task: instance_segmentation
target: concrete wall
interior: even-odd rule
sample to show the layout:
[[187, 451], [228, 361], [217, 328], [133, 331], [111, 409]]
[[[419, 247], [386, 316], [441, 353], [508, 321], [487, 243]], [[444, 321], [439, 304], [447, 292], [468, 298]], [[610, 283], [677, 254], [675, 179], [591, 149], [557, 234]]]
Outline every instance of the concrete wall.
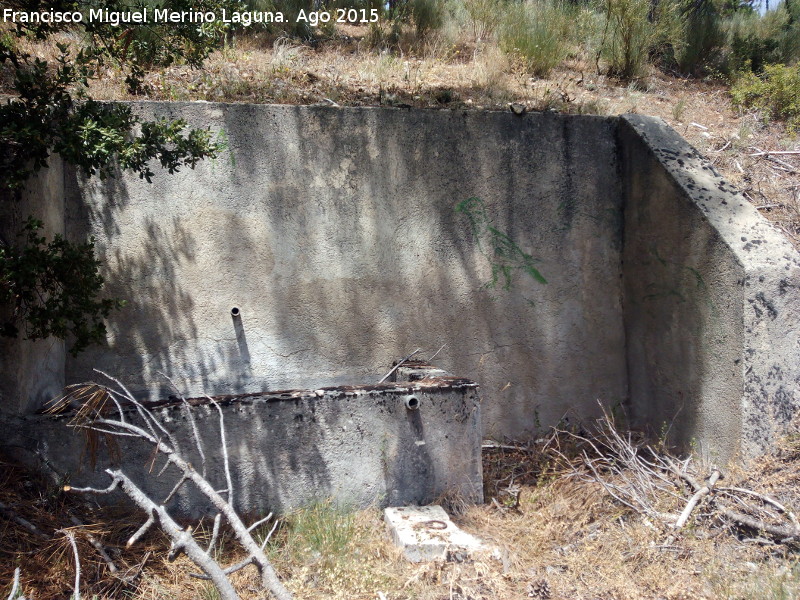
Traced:
[[[6, 419], [13, 415], [23, 415], [32, 412], [60, 393], [65, 384], [65, 349], [63, 340], [52, 338], [33, 341], [22, 338], [14, 339], [0, 336], [0, 418]], [[50, 168], [43, 170], [22, 192], [16, 193], [0, 189], [0, 243], [10, 246], [18, 242], [17, 237], [30, 215], [42, 221], [45, 227], [39, 232], [50, 240], [57, 234], [65, 235], [64, 212], [64, 170], [61, 162], [56, 156], [50, 160]], [[13, 319], [12, 307], [0, 307], [0, 323]]]
[[[418, 381], [218, 398], [223, 411], [237, 510], [247, 513], [281, 512], [331, 498], [345, 506], [429, 504], [448, 496], [467, 502], [483, 502], [482, 482], [480, 404], [476, 383], [463, 379], [440, 377]], [[50, 457], [53, 465], [60, 473], [71, 473], [71, 483], [106, 488], [110, 480], [104, 471], [112, 462], [102, 443], [95, 468], [76, 469], [76, 458], [83, 453], [84, 432], [66, 427], [70, 417], [28, 417], [22, 426], [42, 439], [41, 450]], [[152, 445], [120, 439], [118, 451], [124, 458], [125, 472], [155, 499], [165, 499], [179, 478], [173, 467], [159, 475], [165, 460], [159, 455], [153, 464]], [[204, 399], [190, 400], [203, 445], [209, 481], [218, 489], [226, 488], [217, 410]], [[180, 441], [184, 454], [199, 471], [203, 468], [186, 411], [177, 403], [154, 410], [169, 431]], [[185, 517], [214, 512], [207, 501], [189, 484], [182, 487], [170, 506]], [[406, 409], [406, 399], [416, 399], [416, 410]], [[137, 423], [135, 412], [128, 419]]]
[[[482, 388], [484, 434], [524, 437], [565, 417], [587, 418], [597, 413], [597, 401], [626, 404], [635, 424], [655, 430], [670, 429], [674, 439], [722, 458], [759, 453], [797, 410], [800, 375], [798, 316], [799, 254], [689, 146], [659, 120], [634, 116], [612, 119], [555, 115], [356, 108], [144, 103], [136, 106], [146, 116], [181, 117], [225, 135], [230, 149], [224, 156], [173, 176], [158, 174], [151, 185], [133, 176], [87, 181], [65, 174], [65, 231], [76, 240], [94, 234], [111, 294], [128, 300], [129, 306], [109, 319], [109, 344], [66, 360], [66, 382], [90, 379], [94, 366], [121, 378], [145, 397], [160, 398], [166, 393], [157, 372], [169, 373], [191, 394], [252, 392], [378, 381], [394, 360], [419, 347], [423, 359], [445, 343], [436, 365], [476, 380]], [[535, 258], [547, 285], [519, 274], [511, 291], [483, 287], [492, 277], [487, 245], [479, 246], [455, 204], [473, 195], [483, 199], [494, 225]], [[44, 393], [23, 391], [14, 410], [25, 412], [42, 403]], [[13, 378], [32, 371], [5, 352]]]
[[626, 200], [624, 253], [625, 317], [632, 415], [636, 424], [669, 431], [673, 440], [718, 458], [729, 459], [737, 455], [751, 456], [764, 450], [794, 415], [800, 402], [800, 256], [787, 240], [761, 217], [750, 203], [727, 184], [699, 154], [660, 120], [630, 115], [620, 120], [620, 144]]
[[[185, 118], [192, 124], [224, 132], [231, 150], [218, 159], [172, 176], [158, 174], [151, 185], [128, 174], [112, 180], [73, 181], [67, 204], [67, 230], [73, 237], [95, 235], [110, 294], [127, 299], [130, 305], [109, 319], [109, 345], [67, 360], [68, 381], [91, 379], [91, 368], [101, 368], [134, 386], [147, 384], [152, 398], [161, 396], [159, 370], [172, 375], [192, 394], [245, 392], [378, 381], [393, 361], [420, 347], [424, 358], [446, 343], [435, 362], [451, 373], [467, 373], [482, 385], [486, 434], [519, 437], [559, 420], [571, 408], [584, 415], [596, 412], [596, 398], [618, 403], [627, 397], [620, 277], [621, 203], [613, 120], [594, 117], [389, 109], [158, 103], [137, 106], [148, 115]], [[468, 220], [454, 210], [456, 203], [472, 196], [482, 197], [496, 226], [536, 259], [547, 285], [520, 274], [511, 291], [483, 289], [492, 269], [471, 233]], [[241, 309], [241, 318], [231, 319], [233, 306]]]

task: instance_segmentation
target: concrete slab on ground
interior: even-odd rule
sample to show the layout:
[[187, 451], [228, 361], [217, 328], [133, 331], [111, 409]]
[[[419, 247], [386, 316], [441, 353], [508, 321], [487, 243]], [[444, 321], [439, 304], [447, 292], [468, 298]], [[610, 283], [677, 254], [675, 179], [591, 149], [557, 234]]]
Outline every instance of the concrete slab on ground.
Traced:
[[395, 544], [402, 548], [407, 559], [412, 562], [429, 561], [442, 558], [461, 561], [477, 552], [493, 550], [478, 538], [460, 529], [451, 521], [449, 516], [440, 505], [425, 506], [389, 507], [384, 512], [386, 522]]

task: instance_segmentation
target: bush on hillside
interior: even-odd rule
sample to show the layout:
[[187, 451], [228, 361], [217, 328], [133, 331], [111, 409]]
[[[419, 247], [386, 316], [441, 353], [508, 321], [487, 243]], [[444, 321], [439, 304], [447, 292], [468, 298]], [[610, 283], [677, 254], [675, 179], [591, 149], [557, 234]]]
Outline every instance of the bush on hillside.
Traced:
[[643, 74], [646, 64], [649, 49], [651, 33], [647, 17], [650, 6], [648, 0], [606, 0], [605, 6], [608, 36], [603, 42], [601, 49], [602, 54], [609, 64], [609, 72], [624, 79], [630, 79]]
[[506, 9], [506, 0], [463, 0], [463, 5], [466, 12], [473, 36], [477, 40], [485, 40], [493, 36], [500, 26]]
[[683, 25], [680, 43], [675, 45], [675, 64], [680, 72], [692, 75], [699, 75], [708, 70], [715, 70], [719, 64], [726, 40], [720, 11], [713, 0], [685, 0], [680, 8], [680, 17]]
[[520, 4], [509, 5], [500, 33], [500, 46], [502, 50], [522, 62], [526, 70], [539, 77], [545, 77], [568, 55], [571, 22], [565, 6], [559, 1], [534, 0]]
[[764, 66], [762, 74], [758, 76], [747, 70], [734, 84], [731, 90], [734, 105], [743, 108], [757, 109], [763, 112], [766, 118], [785, 120], [790, 132], [796, 132], [800, 126], [800, 64], [792, 66], [778, 64]]
[[800, 20], [794, 17], [785, 4], [781, 4], [777, 9], [760, 16], [752, 12], [740, 11], [728, 18], [725, 23], [727, 54], [723, 66], [724, 70], [729, 73], [738, 73], [746, 67], [759, 74], [767, 64], [790, 64], [800, 59]]

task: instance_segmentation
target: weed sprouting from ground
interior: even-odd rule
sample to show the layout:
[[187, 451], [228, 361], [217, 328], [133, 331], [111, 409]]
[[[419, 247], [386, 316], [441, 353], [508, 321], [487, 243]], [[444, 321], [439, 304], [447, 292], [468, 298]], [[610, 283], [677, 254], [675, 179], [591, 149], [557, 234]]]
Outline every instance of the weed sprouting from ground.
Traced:
[[293, 558], [326, 564], [336, 563], [340, 558], [347, 555], [350, 548], [359, 541], [364, 532], [357, 525], [354, 512], [335, 505], [330, 501], [321, 501], [291, 513], [284, 518], [279, 534], [283, 538], [280, 544], [284, 550], [294, 554]]

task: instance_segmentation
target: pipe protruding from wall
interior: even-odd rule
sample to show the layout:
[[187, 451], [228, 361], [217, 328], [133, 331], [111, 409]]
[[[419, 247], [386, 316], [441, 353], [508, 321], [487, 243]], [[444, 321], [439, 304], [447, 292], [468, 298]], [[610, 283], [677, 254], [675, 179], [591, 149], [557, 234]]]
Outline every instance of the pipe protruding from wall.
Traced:
[[231, 313], [232, 317], [237, 318], [241, 316], [241, 312], [239, 308], [235, 306], [231, 308]]
[[415, 396], [405, 396], [404, 400], [404, 404], [407, 410], [414, 411], [419, 409], [420, 403], [419, 399]]

